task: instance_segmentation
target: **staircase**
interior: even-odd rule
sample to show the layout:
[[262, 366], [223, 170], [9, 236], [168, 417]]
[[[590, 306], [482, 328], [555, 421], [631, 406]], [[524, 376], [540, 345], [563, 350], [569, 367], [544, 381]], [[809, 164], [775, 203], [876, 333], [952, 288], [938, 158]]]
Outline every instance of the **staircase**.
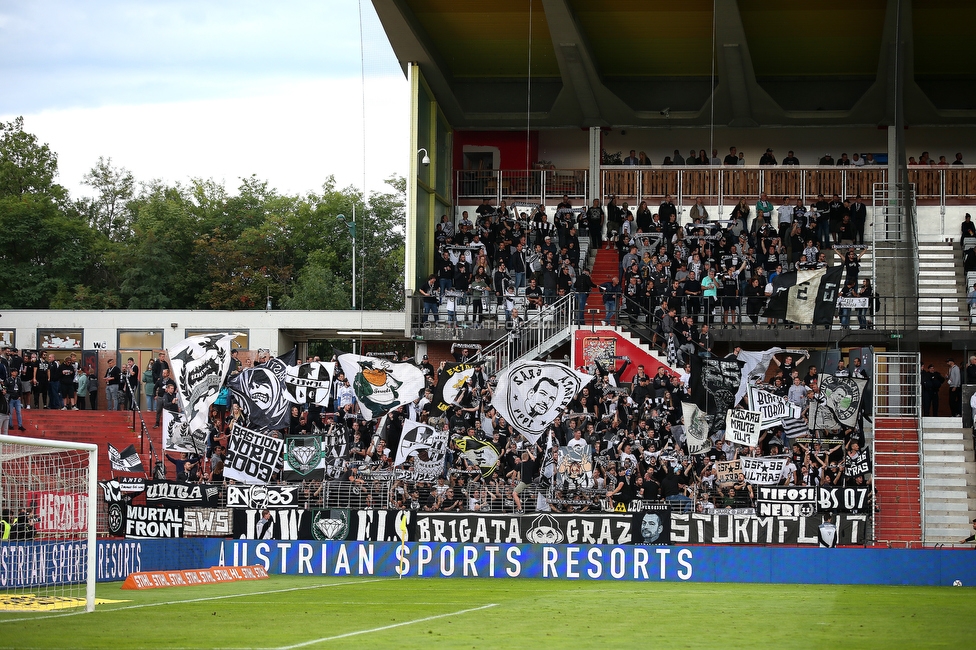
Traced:
[[873, 479], [875, 488], [875, 514], [874, 537], [876, 542], [908, 547], [922, 540], [920, 466], [918, 420], [913, 418], [876, 417], [874, 423], [873, 457], [874, 467]]
[[968, 315], [966, 304], [966, 278], [952, 243], [936, 242], [920, 242], [919, 247], [919, 272], [918, 285], [919, 329], [939, 329], [958, 330], [967, 325]]
[[11, 435], [21, 435], [34, 438], [57, 440], [69, 440], [75, 442], [96, 444], [99, 448], [98, 461], [98, 480], [111, 479], [111, 471], [107, 454], [107, 444], [111, 444], [120, 451], [132, 443], [140, 453], [144, 467], [150, 470], [148, 439], [143, 450], [138, 430], [133, 430], [133, 422], [141, 429], [137, 415], [129, 411], [80, 410], [76, 411], [55, 411], [43, 409], [22, 410], [25, 431], [11, 430]]
[[[619, 257], [616, 249], [600, 248], [596, 253], [591, 270], [591, 278], [594, 284], [598, 286], [608, 281], [613, 277], [618, 275], [619, 269]], [[597, 289], [590, 293], [587, 302], [586, 325], [598, 321], [604, 321], [606, 314], [601, 292]]]
[[537, 311], [528, 310], [526, 320], [517, 337], [510, 332], [484, 347], [479, 353], [478, 358], [485, 361], [490, 372], [498, 372], [517, 360], [542, 358], [570, 339], [574, 326], [576, 311], [575, 294], [569, 294]]
[[943, 417], [925, 417], [922, 422], [923, 437], [924, 499], [925, 518], [923, 539], [928, 544], [957, 542], [970, 534], [970, 522], [976, 509], [976, 465], [974, 459], [972, 431], [961, 426], [961, 418]]

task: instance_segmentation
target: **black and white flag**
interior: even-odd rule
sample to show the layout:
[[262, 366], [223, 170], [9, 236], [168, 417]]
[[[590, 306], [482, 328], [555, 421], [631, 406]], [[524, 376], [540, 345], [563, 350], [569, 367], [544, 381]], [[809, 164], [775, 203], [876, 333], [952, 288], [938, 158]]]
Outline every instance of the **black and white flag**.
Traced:
[[795, 323], [821, 325], [830, 324], [833, 318], [844, 267], [839, 265], [833, 267], [798, 271], [780, 274], [772, 281], [774, 293], [769, 300], [764, 315], [770, 318], [784, 318]]
[[533, 445], [545, 430], [566, 407], [573, 398], [592, 380], [591, 376], [558, 363], [534, 361], [522, 361], [511, 365], [497, 376], [498, 384], [491, 402], [498, 413]]
[[428, 425], [405, 419], [398, 447], [396, 451], [395, 466], [400, 467], [413, 456], [413, 466], [417, 476], [416, 480], [433, 480], [443, 474], [448, 445], [449, 432], [443, 429], [439, 430]]
[[202, 454], [207, 450], [208, 429], [191, 431], [187, 421], [181, 413], [162, 409], [163, 443], [164, 450], [173, 452]]
[[350, 380], [363, 417], [367, 420], [371, 420], [400, 406], [411, 402], [419, 396], [425, 388], [426, 380], [422, 370], [411, 363], [398, 363], [375, 357], [370, 357], [352, 354], [342, 354], [338, 358], [343, 371]]
[[327, 406], [331, 396], [332, 379], [334, 374], [335, 362], [312, 362], [293, 366], [286, 366], [284, 375], [285, 399], [292, 403], [301, 404], [311, 403], [321, 406]]
[[120, 452], [110, 443], [108, 443], [108, 454], [112, 470], [122, 472], [143, 472], [145, 471], [138, 453], [133, 443]]
[[765, 383], [765, 379], [769, 366], [775, 355], [783, 351], [781, 347], [775, 347], [762, 351], [750, 351], [740, 350], [736, 358], [742, 363], [740, 385], [735, 398], [735, 403], [739, 402], [746, 394], [748, 386], [757, 383]]
[[208, 431], [209, 410], [217, 398], [231, 363], [231, 342], [236, 335], [229, 333], [218, 333], [189, 337], [169, 349], [171, 376], [176, 386], [176, 392], [191, 431]]
[[470, 363], [448, 363], [438, 374], [438, 383], [434, 393], [434, 406], [439, 416], [446, 413], [456, 401], [465, 387], [466, 383], [477, 371], [477, 366]]
[[799, 418], [784, 417], [782, 421], [782, 427], [787, 438], [796, 438], [805, 435], [809, 433], [809, 427], [807, 422]]
[[323, 480], [327, 463], [327, 452], [321, 436], [291, 436], [286, 439], [284, 445], [284, 461], [282, 479], [286, 481]]
[[274, 367], [267, 365], [246, 369], [228, 381], [228, 387], [233, 391], [250, 427], [255, 429], [270, 430], [286, 428], [290, 423], [290, 403], [286, 397], [285, 385], [283, 380], [285, 366], [280, 366], [282, 375], [277, 374]]
[[740, 462], [741, 472], [745, 477], [746, 481], [754, 485], [766, 485], [778, 483], [781, 479], [788, 459], [784, 457], [741, 457]]
[[839, 423], [846, 426], [852, 426], [856, 425], [867, 380], [858, 378], [821, 374], [819, 380], [820, 390], [817, 396], [818, 402], [829, 409]]
[[704, 453], [710, 448], [709, 439], [709, 426], [706, 415], [696, 404], [689, 402], [682, 402], [682, 406], [684, 421], [684, 428], [686, 436], [686, 442], [689, 454], [696, 455]]
[[480, 468], [483, 477], [490, 477], [498, 467], [499, 451], [491, 442], [483, 441], [469, 437], [465, 437], [457, 441], [457, 447], [461, 450], [464, 457]]
[[789, 399], [758, 387], [750, 385], [748, 388], [749, 404], [750, 409], [761, 413], [761, 428], [765, 429], [783, 424], [786, 419], [795, 419], [800, 417], [802, 410], [799, 406], [789, 401]]
[[229, 479], [249, 484], [270, 483], [273, 475], [281, 466], [284, 447], [284, 443], [281, 439], [235, 424], [231, 431], [224, 471], [224, 476]]

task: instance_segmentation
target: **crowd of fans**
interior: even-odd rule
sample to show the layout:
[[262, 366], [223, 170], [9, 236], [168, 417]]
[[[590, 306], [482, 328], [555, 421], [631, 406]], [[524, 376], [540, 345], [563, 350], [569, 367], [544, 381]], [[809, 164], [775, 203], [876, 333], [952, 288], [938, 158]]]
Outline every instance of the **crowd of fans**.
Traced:
[[[688, 223], [681, 226], [676, 207], [668, 195], [656, 210], [643, 201], [634, 208], [612, 196], [605, 207], [596, 199], [587, 207], [577, 207], [564, 195], [551, 221], [544, 206], [494, 206], [485, 198], [473, 221], [466, 211], [457, 227], [445, 214], [436, 228], [436, 271], [420, 289], [423, 321], [445, 319], [450, 326], [458, 325], [457, 306], [471, 303], [473, 324], [480, 327], [486, 315], [502, 304], [506, 324], [513, 326], [513, 309], [538, 306], [575, 292], [579, 322], [584, 322], [589, 292], [598, 288], [605, 304], [605, 322], [614, 322], [618, 314], [655, 320], [665, 336], [690, 316], [694, 325], [720, 323], [724, 327], [740, 324], [746, 315], [753, 326], [760, 327], [761, 314], [777, 274], [800, 269], [811, 269], [838, 263], [846, 268], [841, 296], [870, 298], [875, 294], [870, 279], [859, 277], [861, 259], [866, 251], [864, 235], [868, 207], [860, 196], [847, 199], [819, 195], [813, 205], [805, 205], [801, 198], [786, 196], [776, 205], [764, 192], [753, 205], [742, 197], [727, 215], [711, 215], [700, 197], [690, 209]], [[596, 286], [580, 254], [580, 237], [588, 238], [590, 248], [605, 246], [618, 252], [617, 275]], [[841, 312], [841, 325], [848, 328], [854, 313], [860, 328], [869, 327], [873, 300], [863, 301], [869, 306]], [[778, 323], [765, 319], [767, 328]]]
[[[757, 447], [745, 447], [727, 442], [719, 425], [713, 434], [711, 448], [701, 455], [688, 455], [682, 420], [682, 403], [691, 399], [691, 366], [687, 363], [680, 375], [662, 367], [651, 375], [640, 365], [629, 387], [618, 382], [630, 359], [617, 359], [587, 368], [594, 377], [534, 444], [519, 434], [492, 407], [496, 378], [480, 367], [466, 382], [445, 412], [436, 407], [435, 394], [438, 372], [425, 355], [417, 364], [427, 377], [427, 388], [417, 399], [390, 412], [384, 426], [362, 419], [350, 380], [338, 369], [329, 404], [293, 405], [289, 427], [273, 434], [282, 437], [327, 434], [335, 446], [325, 482], [305, 482], [301, 490], [308, 503], [321, 503], [325, 492], [342, 495], [342, 507], [385, 507], [432, 511], [518, 512], [527, 509], [567, 512], [604, 511], [635, 500], [666, 501], [676, 510], [705, 512], [753, 506], [755, 492], [741, 475], [720, 483], [715, 464], [742, 457], [783, 456], [789, 457], [779, 485], [869, 485], [870, 473], [845, 474], [847, 460], [856, 458], [865, 441], [860, 426], [788, 439], [781, 427], [764, 430]], [[210, 412], [213, 429], [206, 453], [167, 455], [178, 480], [221, 483], [231, 430], [245, 416], [232, 395], [226, 405], [218, 403]], [[419, 421], [447, 431], [450, 440], [443, 463], [434, 474], [416, 475], [417, 455], [398, 467], [393, 466], [405, 420]], [[796, 402], [805, 415], [818, 388], [818, 369], [790, 355], [778, 355], [764, 388]], [[491, 443], [498, 454], [498, 464], [486, 469], [463, 454], [457, 443], [464, 437]], [[458, 346], [455, 359], [477, 362], [477, 350]], [[841, 363], [836, 373], [867, 377], [858, 361], [850, 371]], [[572, 452], [572, 472], [560, 466], [560, 456]], [[180, 408], [171, 401], [165, 408]]]

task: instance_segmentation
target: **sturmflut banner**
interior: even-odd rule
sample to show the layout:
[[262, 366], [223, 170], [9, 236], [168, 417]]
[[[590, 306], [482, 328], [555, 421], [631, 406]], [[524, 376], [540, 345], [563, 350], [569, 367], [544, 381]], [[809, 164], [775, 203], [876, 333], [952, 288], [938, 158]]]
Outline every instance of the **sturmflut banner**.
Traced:
[[752, 411], [740, 409], [729, 409], [726, 416], [726, 439], [736, 444], [752, 447], [758, 446], [761, 429], [761, 414], [757, 411]]
[[[824, 521], [824, 515], [785, 517], [709, 514], [685, 514], [671, 513], [671, 544], [782, 544], [819, 546], [819, 527]], [[862, 545], [866, 542], [867, 524], [867, 515], [837, 515], [838, 545]]]

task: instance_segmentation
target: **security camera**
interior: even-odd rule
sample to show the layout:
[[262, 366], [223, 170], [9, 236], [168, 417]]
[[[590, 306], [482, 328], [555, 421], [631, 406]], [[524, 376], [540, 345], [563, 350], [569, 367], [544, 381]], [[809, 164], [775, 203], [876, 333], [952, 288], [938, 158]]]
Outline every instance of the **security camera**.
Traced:
[[660, 115], [664, 116], [665, 117], [669, 117], [670, 115], [670, 107], [667, 107], [660, 111]]
[[430, 166], [430, 159], [427, 151], [425, 148], [421, 148], [417, 153], [423, 152], [423, 156], [420, 162], [425, 166]]

